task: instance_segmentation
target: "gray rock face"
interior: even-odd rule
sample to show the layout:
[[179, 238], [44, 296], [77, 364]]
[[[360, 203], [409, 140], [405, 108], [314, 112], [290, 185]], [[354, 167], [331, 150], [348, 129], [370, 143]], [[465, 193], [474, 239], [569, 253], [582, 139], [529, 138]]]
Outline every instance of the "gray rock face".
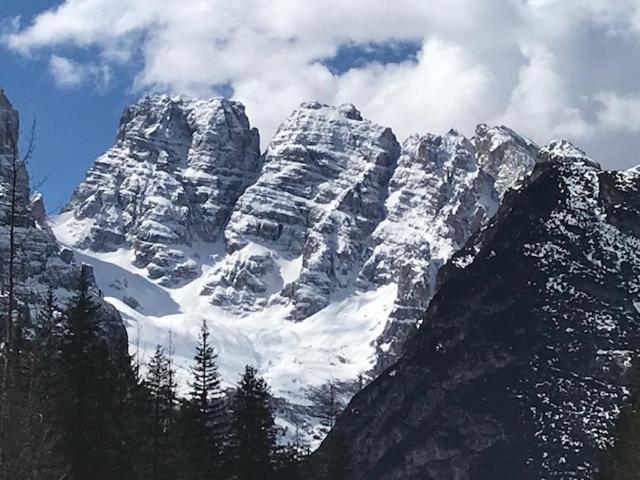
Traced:
[[406, 141], [399, 156], [399, 147], [390, 131], [366, 121], [351, 104], [336, 108], [314, 103], [301, 105], [281, 127], [265, 153], [265, 166], [259, 179], [239, 200], [225, 232], [229, 256], [214, 269], [203, 291], [214, 303], [244, 311], [263, 307], [270, 301], [291, 302], [291, 318], [301, 320], [324, 308], [338, 292], [352, 286], [365, 290], [393, 282], [399, 282], [398, 300], [387, 332], [380, 341], [381, 354], [395, 355], [395, 338], [401, 343], [412, 325], [418, 320], [432, 296], [437, 270], [476, 231], [495, 213], [504, 192], [525, 177], [535, 165], [536, 146], [507, 128], [479, 126], [476, 137], [470, 140], [453, 131], [444, 136], [413, 136]]
[[360, 274], [360, 285], [398, 282], [398, 297], [385, 331], [378, 342], [380, 367], [384, 367], [400, 353], [405, 339], [422, 317], [435, 291], [437, 271], [457, 250], [495, 214], [504, 194], [509, 188], [516, 187], [528, 176], [536, 163], [537, 146], [507, 128], [478, 125], [474, 139], [468, 139], [453, 130], [444, 136], [426, 135], [415, 135], [406, 140], [389, 188], [389, 196], [385, 204], [387, 215], [374, 232], [370, 244], [371, 252]]
[[[368, 237], [383, 217], [388, 182], [393, 172], [400, 148], [391, 130], [366, 121], [351, 104], [336, 108], [316, 103], [306, 103], [294, 112], [279, 129], [266, 151], [264, 169], [258, 181], [248, 189], [238, 202], [225, 233], [229, 255], [227, 261], [212, 272], [208, 289], [217, 304], [235, 304], [242, 309], [263, 305], [268, 297], [279, 290], [293, 304], [292, 319], [301, 320], [324, 308], [329, 302], [332, 294], [350, 285], [357, 274]], [[286, 269], [295, 270], [289, 275], [283, 274]]]
[[482, 124], [476, 128], [474, 140], [477, 152], [478, 162], [482, 169], [495, 178], [495, 188], [501, 198], [508, 189], [525, 180], [529, 175], [535, 166], [538, 147], [534, 143], [505, 126], [492, 127]]
[[[14, 273], [15, 289], [18, 302], [32, 314], [45, 299], [49, 289], [53, 289], [62, 307], [72, 294], [72, 291], [79, 282], [83, 268], [75, 262], [70, 251], [61, 249], [51, 231], [46, 224], [44, 205], [39, 195], [30, 196], [29, 179], [27, 171], [16, 149], [19, 132], [19, 122], [18, 115], [6, 97], [0, 89], [0, 303], [4, 304], [7, 296], [10, 250], [10, 228], [12, 216], [12, 202], [14, 205], [16, 257]], [[94, 283], [93, 294], [100, 305], [98, 313], [107, 339], [114, 347], [123, 348], [126, 344], [126, 333], [120, 316], [114, 308], [100, 299], [100, 293]], [[12, 201], [12, 191], [16, 191], [15, 202]], [[91, 272], [86, 272], [92, 281]], [[0, 332], [4, 329], [4, 325], [0, 325]], [[36, 317], [31, 315], [32, 321]]]
[[[452, 131], [443, 136], [427, 135], [410, 137], [401, 149], [392, 132], [365, 119], [352, 104], [335, 107], [306, 102], [283, 123], [260, 160], [258, 152], [258, 134], [249, 127], [242, 105], [225, 100], [193, 101], [157, 96], [144, 98], [123, 114], [115, 146], [97, 160], [60, 216], [69, 245], [99, 251], [132, 248], [136, 267], [146, 268], [149, 277], [165, 286], [174, 287], [200, 276], [202, 264], [211, 266], [200, 292], [214, 304], [241, 315], [275, 303], [288, 304], [290, 319], [302, 320], [325, 308], [334, 299], [354, 288], [363, 291], [390, 283], [399, 283], [398, 298], [387, 332], [380, 341], [380, 354], [393, 355], [432, 297], [437, 269], [494, 214], [504, 192], [527, 175], [535, 163], [536, 146], [505, 127], [479, 126], [473, 140]], [[227, 255], [215, 262], [204, 257], [218, 240], [224, 240]]]
[[627, 367], [640, 346], [640, 316], [636, 299], [640, 290], [640, 176], [637, 169], [626, 172], [605, 172], [568, 142], [555, 142], [541, 150], [540, 164], [520, 191], [509, 193], [488, 227], [475, 234], [439, 273], [437, 293], [429, 305], [423, 325], [409, 341], [404, 355], [352, 401], [315, 458], [339, 449], [350, 462], [348, 479], [512, 480], [566, 479], [591, 480], [605, 449], [610, 445], [612, 424], [628, 396]]
[[129, 247], [133, 249], [135, 255], [134, 264], [140, 268], [146, 268], [150, 277], [167, 286], [174, 286], [201, 275], [199, 249], [203, 243], [212, 244], [219, 240], [237, 199], [257, 177], [261, 167], [258, 132], [250, 126], [241, 104], [220, 98], [204, 101], [186, 100], [178, 97], [148, 96], [125, 111], [121, 120], [115, 145], [97, 160], [64, 209], [71, 218], [69, 228], [73, 233], [75, 220], [79, 226], [73, 237], [73, 246], [98, 251], [107, 251]]

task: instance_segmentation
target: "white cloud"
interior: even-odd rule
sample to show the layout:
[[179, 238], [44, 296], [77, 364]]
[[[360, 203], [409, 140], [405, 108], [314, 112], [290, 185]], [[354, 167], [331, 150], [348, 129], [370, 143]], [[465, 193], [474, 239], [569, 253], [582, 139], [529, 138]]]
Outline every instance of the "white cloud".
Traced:
[[80, 65], [64, 57], [56, 55], [52, 55], [50, 59], [50, 69], [55, 81], [58, 86], [65, 87], [71, 87], [78, 86], [84, 82], [85, 76]]
[[509, 103], [501, 120], [504, 123], [538, 138], [557, 136], [576, 138], [584, 138], [589, 132], [589, 127], [583, 119], [580, 109], [570, 104], [570, 87], [558, 72], [559, 67], [556, 57], [543, 46], [534, 46], [522, 49], [522, 53], [527, 59], [527, 63], [520, 68], [518, 81], [511, 94]]
[[601, 92], [595, 98], [604, 106], [598, 113], [598, 119], [601, 125], [614, 130], [633, 132], [640, 132], [640, 94], [635, 93], [624, 95], [620, 95], [614, 92]]
[[[330, 103], [353, 102], [371, 119], [390, 126], [402, 137], [416, 131], [443, 131], [453, 126], [469, 134], [476, 122], [505, 122], [542, 142], [558, 135], [566, 135], [589, 146], [590, 141], [607, 142], [607, 135], [631, 128], [624, 121], [640, 92], [634, 80], [640, 73], [635, 61], [640, 54], [640, 0], [524, 0], [397, 0], [390, 4], [387, 0], [138, 0], [67, 0], [56, 8], [44, 12], [27, 24], [6, 27], [2, 43], [22, 55], [43, 51], [51, 55], [50, 67], [59, 86], [70, 86], [109, 77], [108, 72], [122, 65], [138, 69], [132, 84], [136, 90], [164, 90], [194, 95], [211, 95], [218, 85], [232, 85], [237, 99], [244, 102], [254, 124], [260, 127], [263, 139], [268, 139], [285, 116], [302, 101], [318, 100]], [[416, 60], [395, 64], [360, 64], [343, 74], [335, 75], [320, 61], [334, 55], [341, 45], [399, 41], [415, 41], [422, 47]], [[93, 53], [92, 64], [85, 65], [69, 53]]]
[[100, 90], [107, 88], [111, 78], [110, 68], [106, 65], [83, 64], [62, 56], [56, 55], [51, 55], [49, 62], [49, 68], [55, 82], [59, 87], [66, 88], [71, 88], [80, 86], [88, 82], [92, 83]]
[[486, 67], [466, 55], [461, 47], [438, 39], [432, 39], [424, 43], [416, 64], [410, 62], [385, 66], [373, 64], [364, 68], [351, 70], [339, 79], [335, 98], [341, 102], [350, 102], [365, 106], [368, 116], [379, 123], [393, 125], [399, 137], [404, 138], [413, 133], [430, 131], [441, 132], [454, 127], [469, 131], [475, 127], [476, 119], [483, 116], [492, 84], [492, 76]]

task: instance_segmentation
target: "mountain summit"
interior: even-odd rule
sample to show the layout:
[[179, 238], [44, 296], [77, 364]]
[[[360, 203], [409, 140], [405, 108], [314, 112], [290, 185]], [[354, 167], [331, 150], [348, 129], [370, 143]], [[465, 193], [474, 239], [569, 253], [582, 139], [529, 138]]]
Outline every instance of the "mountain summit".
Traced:
[[237, 200], [247, 187], [255, 182], [261, 167], [258, 132], [250, 126], [241, 104], [219, 98], [206, 101], [186, 100], [179, 97], [158, 96], [145, 98], [125, 111], [121, 118], [115, 145], [98, 159], [63, 210], [70, 220], [64, 240], [75, 247], [100, 252], [129, 247], [133, 253], [132, 265], [146, 269], [148, 277], [166, 286], [177, 286], [200, 276], [202, 260], [199, 256], [202, 244], [213, 244], [220, 239]]

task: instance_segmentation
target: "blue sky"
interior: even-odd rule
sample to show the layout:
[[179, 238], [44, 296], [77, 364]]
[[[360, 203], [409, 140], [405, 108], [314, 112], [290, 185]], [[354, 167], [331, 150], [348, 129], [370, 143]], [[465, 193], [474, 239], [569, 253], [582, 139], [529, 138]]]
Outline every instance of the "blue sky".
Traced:
[[[40, 184], [39, 189], [44, 195], [48, 211], [57, 211], [69, 197], [74, 188], [81, 182], [85, 173], [97, 156], [109, 147], [115, 137], [117, 122], [124, 107], [137, 96], [130, 93], [124, 79], [102, 92], [92, 85], [77, 89], [61, 89], [57, 87], [48, 71], [46, 62], [39, 58], [31, 59], [22, 57], [0, 47], [0, 84], [16, 109], [20, 112], [22, 136], [24, 141], [32, 123], [36, 121], [35, 153], [29, 167], [33, 184]], [[28, 17], [57, 2], [41, 0], [3, 0], [0, 4], [0, 19], [17, 14]]]
[[30, 167], [34, 184], [48, 177], [42, 188], [50, 212], [59, 209], [95, 158], [112, 144], [122, 109], [146, 92], [178, 93], [192, 96], [229, 95], [245, 104], [251, 123], [260, 129], [263, 147], [288, 113], [303, 101], [316, 100], [331, 104], [354, 103], [368, 119], [392, 128], [401, 141], [412, 133], [443, 133], [453, 127], [471, 137], [477, 123], [505, 124], [543, 144], [557, 137], [569, 138], [608, 168], [626, 168], [640, 163], [640, 61], [640, 0], [588, 0], [433, 0], [429, 2], [374, 0], [108, 0], [0, 0], [0, 84], [22, 116], [23, 133], [34, 119], [38, 121], [35, 156]]

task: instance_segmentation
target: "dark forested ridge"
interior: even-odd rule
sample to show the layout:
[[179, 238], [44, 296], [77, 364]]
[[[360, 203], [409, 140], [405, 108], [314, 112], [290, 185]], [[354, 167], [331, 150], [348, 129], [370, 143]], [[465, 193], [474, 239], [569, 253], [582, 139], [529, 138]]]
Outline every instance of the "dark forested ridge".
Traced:
[[613, 433], [614, 443], [607, 453], [600, 472], [596, 477], [596, 480], [634, 480], [640, 478], [640, 357], [636, 357], [635, 361], [629, 373], [631, 387], [630, 398], [618, 417]]

